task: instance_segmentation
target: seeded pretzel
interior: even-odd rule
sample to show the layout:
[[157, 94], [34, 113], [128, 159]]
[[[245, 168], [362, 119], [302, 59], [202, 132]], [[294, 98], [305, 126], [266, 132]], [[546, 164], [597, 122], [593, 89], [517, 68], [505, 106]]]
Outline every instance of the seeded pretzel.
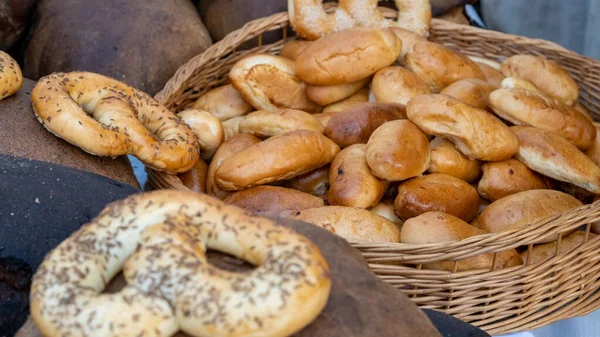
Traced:
[[22, 73], [20, 68], [18, 64], [11, 56], [4, 52], [0, 50], [0, 100], [1, 100], [14, 94], [20, 90], [22, 86], [23, 80]]
[[429, 0], [394, 0], [398, 11], [398, 19], [394, 21], [386, 19], [377, 7], [379, 0], [339, 0], [339, 5], [332, 13], [327, 13], [322, 5], [322, 0], [288, 0], [288, 11], [291, 24], [298, 35], [308, 40], [315, 40], [332, 32], [358, 26], [377, 27], [397, 27], [409, 30], [424, 36], [428, 36], [431, 18], [431, 9]]
[[144, 93], [116, 80], [97, 74], [86, 72], [72, 72], [70, 73], [55, 73], [42, 78], [38, 81], [31, 94], [34, 112], [37, 118], [48, 131], [91, 154], [102, 156], [115, 156], [131, 154], [138, 158], [146, 165], [156, 170], [179, 173], [191, 169], [199, 157], [198, 143], [192, 130], [178, 117]]
[[[109, 205], [94, 219], [74, 233], [46, 256], [33, 278], [31, 292], [31, 315], [41, 333], [47, 337], [67, 336], [72, 337], [168, 337], [180, 330], [192, 336], [239, 337], [243, 336], [280, 337], [292, 335], [314, 320], [325, 306], [330, 292], [329, 266], [316, 246], [304, 237], [267, 219], [248, 215], [241, 209], [205, 195], [172, 190], [162, 190], [135, 195]], [[206, 249], [218, 250], [246, 260], [258, 267], [248, 273], [238, 273], [222, 270], [208, 263], [205, 255]], [[108, 283], [122, 268], [127, 284], [120, 292], [100, 294]]]

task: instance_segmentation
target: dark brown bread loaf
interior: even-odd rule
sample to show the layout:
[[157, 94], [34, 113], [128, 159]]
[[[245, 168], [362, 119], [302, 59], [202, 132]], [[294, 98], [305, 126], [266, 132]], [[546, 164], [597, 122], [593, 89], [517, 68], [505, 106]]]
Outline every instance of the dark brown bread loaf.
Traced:
[[152, 95], [159, 91], [180, 66], [209, 47], [211, 43], [210, 37], [195, 8], [190, 0], [156, 0], [136, 1], [114, 0], [40, 0], [34, 14], [32, 27], [24, 54], [24, 73], [26, 77], [36, 79], [51, 72], [82, 70], [94, 72], [113, 77]]
[[86, 153], [80, 149], [58, 138], [49, 132], [36, 120], [29, 95], [36, 82], [24, 78], [23, 87], [17, 94], [0, 101], [0, 154], [4, 154], [60, 164], [74, 168], [91, 172], [138, 187], [140, 187], [128, 160], [125, 156], [115, 158], [94, 156]]

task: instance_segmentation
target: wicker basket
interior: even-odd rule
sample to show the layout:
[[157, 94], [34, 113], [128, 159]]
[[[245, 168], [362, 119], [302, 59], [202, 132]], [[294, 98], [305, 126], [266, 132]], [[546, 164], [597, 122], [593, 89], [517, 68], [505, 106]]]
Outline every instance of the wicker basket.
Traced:
[[[589, 234], [589, 223], [600, 219], [600, 203], [596, 202], [524, 228], [496, 234], [488, 234], [453, 243], [421, 245], [393, 244], [368, 245], [352, 243], [361, 251], [375, 273], [388, 283], [406, 293], [418, 306], [442, 311], [478, 326], [492, 334], [529, 330], [563, 319], [588, 313], [600, 307], [600, 236], [590, 239], [575, 249], [535, 265], [528, 264], [507, 269], [449, 272], [421, 269], [421, 264], [441, 260], [460, 260], [484, 253], [498, 253], [505, 250], [522, 246], [531, 248], [536, 239], [549, 234], [563, 233], [583, 225]], [[248, 53], [261, 52], [277, 53], [286, 39], [291, 38], [287, 13], [280, 13], [248, 23], [181, 67], [155, 98], [174, 111], [180, 111], [209, 89], [226, 83], [229, 70], [235, 62]], [[515, 54], [527, 54], [542, 55], [556, 61], [569, 71], [580, 87], [580, 102], [598, 119], [600, 115], [600, 62], [579, 55], [550, 42], [493, 32], [433, 19], [430, 40], [455, 48], [466, 54], [499, 60]], [[187, 189], [176, 176], [148, 170], [148, 187], [152, 189]], [[262, 45], [262, 34], [278, 30], [283, 31], [283, 40], [267, 45]], [[258, 47], [248, 50], [238, 50], [245, 42], [257, 42]], [[393, 18], [397, 12], [387, 9], [381, 9], [387, 17]], [[557, 241], [559, 247], [561, 234]]]

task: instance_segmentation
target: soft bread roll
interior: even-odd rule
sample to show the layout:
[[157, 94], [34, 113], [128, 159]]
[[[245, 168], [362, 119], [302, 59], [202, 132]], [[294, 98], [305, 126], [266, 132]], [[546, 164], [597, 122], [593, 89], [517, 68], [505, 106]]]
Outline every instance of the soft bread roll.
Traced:
[[213, 89], [202, 95], [192, 104], [191, 108], [206, 111], [210, 113], [222, 121], [235, 117], [244, 115], [254, 110], [254, 108], [244, 100], [237, 90], [230, 83]]
[[285, 133], [291, 131], [304, 129], [320, 133], [324, 133], [324, 128], [319, 121], [310, 114], [303, 111], [291, 109], [284, 109], [277, 111], [271, 111], [259, 110], [246, 115], [239, 125], [239, 132], [252, 134], [261, 138], [265, 138]]
[[238, 135], [235, 135], [223, 143], [216, 152], [209, 165], [207, 173], [206, 186], [206, 193], [221, 199], [228, 195], [229, 193], [218, 188], [215, 183], [214, 178], [216, 171], [225, 159], [236, 153], [241, 151], [250, 146], [259, 143], [260, 139], [254, 136], [247, 134], [242, 134]]
[[500, 67], [501, 67], [500, 63], [487, 59], [471, 56], [467, 56], [478, 66], [482, 72], [487, 82], [497, 87], [500, 87], [502, 81], [505, 77], [500, 71]]
[[364, 209], [340, 206], [326, 206], [299, 211], [292, 216], [293, 219], [300, 220], [323, 228], [349, 241], [364, 243], [396, 243], [400, 241], [400, 231], [398, 227], [386, 219], [369, 211]]
[[590, 148], [586, 150], [585, 154], [597, 165], [600, 165], [600, 123], [598, 123], [594, 122], [593, 124], [596, 130], [596, 136], [595, 140], [593, 144]]
[[[480, 64], [483, 64], [495, 70], [500, 71], [501, 65], [502, 64], [496, 61], [481, 57], [469, 55], [467, 55], [468, 58], [473, 61]], [[502, 77], [504, 77], [503, 74]]]
[[512, 88], [523, 89], [535, 92], [541, 92], [532, 82], [519, 78], [511, 77], [507, 77], [502, 80], [502, 81], [500, 85], [501, 88], [512, 89]]
[[427, 41], [422, 41], [415, 44], [413, 49], [407, 53], [405, 60], [407, 68], [409, 69], [427, 83], [434, 92], [438, 92], [449, 85], [459, 80], [467, 78], [473, 78], [485, 80], [483, 73], [475, 63], [462, 54], [440, 44]]
[[185, 186], [190, 190], [199, 193], [206, 193], [206, 187], [208, 166], [204, 160], [198, 160], [197, 162], [191, 170], [177, 175], [181, 182]]
[[399, 63], [404, 63], [404, 58], [408, 52], [412, 50], [417, 42], [426, 41], [428, 40], [423, 36], [403, 28], [395, 27], [390, 28], [402, 42], [402, 49], [398, 59]]
[[432, 174], [414, 178], [404, 182], [399, 186], [398, 193], [394, 204], [397, 215], [404, 221], [430, 211], [438, 211], [450, 214], [468, 222], [475, 218], [478, 212], [480, 200], [476, 189], [464, 181], [460, 179], [444, 174]]
[[371, 102], [354, 105], [344, 111], [334, 114], [329, 120], [325, 128], [325, 135], [342, 147], [344, 147], [359, 143], [366, 143], [373, 132], [376, 129], [384, 123], [390, 121], [405, 118], [405, 108], [403, 105], [391, 103], [369, 103]]
[[224, 160], [215, 173], [215, 184], [221, 189], [231, 191], [284, 180], [300, 175], [330, 163], [340, 150], [339, 146], [323, 135], [309, 130], [297, 130], [272, 137], [266, 140], [251, 146], [235, 154]]
[[468, 182], [472, 182], [478, 178], [480, 174], [481, 161], [470, 159], [457, 149], [453, 143], [442, 137], [436, 137], [429, 143], [430, 153], [430, 164], [428, 168], [428, 172], [433, 173], [441, 173], [450, 175]]
[[596, 194], [600, 194], [600, 168], [588, 157], [576, 147], [560, 135], [532, 127], [522, 126], [513, 126], [511, 128], [518, 137], [521, 144], [515, 158], [522, 162], [532, 170], [559, 181], [567, 182], [583, 188]]
[[324, 202], [321, 198], [295, 190], [287, 188], [275, 186], [256, 186], [250, 188], [232, 193], [223, 199], [224, 202], [240, 207], [257, 216], [270, 217], [287, 217], [294, 214], [298, 211], [305, 209], [324, 206]]
[[377, 177], [371, 172], [366, 160], [366, 152], [367, 146], [364, 144], [356, 144], [348, 147], [339, 152], [331, 164], [329, 176], [329, 183], [330, 187], [327, 196], [329, 204], [343, 206], [364, 208], [368, 208], [377, 204], [387, 190], [388, 182]]
[[427, 134], [444, 137], [454, 143], [461, 152], [471, 158], [487, 161], [498, 161], [507, 159], [513, 156], [519, 149], [519, 140], [511, 129], [493, 115], [485, 111], [471, 106], [447, 95], [434, 94], [430, 95], [422, 95], [414, 98], [408, 103], [406, 111], [409, 119]]
[[430, 94], [431, 91], [428, 85], [416, 75], [407, 69], [397, 66], [390, 66], [379, 70], [374, 76], [371, 85], [371, 89], [375, 97], [377, 102], [390, 103], [398, 103], [406, 105], [410, 99], [422, 94]]
[[488, 97], [497, 87], [483, 80], [470, 78], [468, 79], [463, 79], [455, 82], [443, 89], [440, 93], [450, 96], [479, 109], [486, 110], [488, 105]]
[[300, 54], [311, 44], [311, 41], [299, 40], [293, 40], [285, 43], [280, 51], [280, 56], [287, 58], [291, 60], [295, 61]]
[[224, 140], [230, 139], [231, 138], [236, 135], [240, 134], [239, 127], [240, 123], [244, 120], [245, 116], [237, 116], [239, 117], [234, 117], [224, 121], [222, 124], [224, 132]]
[[206, 111], [193, 109], [189, 109], [181, 111], [177, 114], [192, 130], [199, 144], [201, 157], [206, 160], [209, 160], [214, 154], [224, 140], [224, 130], [221, 121], [215, 116]]
[[345, 84], [355, 82], [371, 76], [380, 69], [393, 63], [399, 57], [402, 47], [402, 42], [392, 30], [374, 28], [360, 27], [334, 32], [312, 43], [296, 58], [296, 71], [299, 78], [309, 84], [323, 86]]
[[524, 89], [511, 89], [503, 88], [494, 91], [489, 96], [489, 103], [495, 113], [504, 119], [516, 125], [527, 125], [559, 134], [581, 149], [585, 149], [589, 148], [593, 145], [596, 135], [596, 130], [592, 122], [576, 109], [560, 102], [549, 99], [542, 94]]
[[568, 72], [555, 62], [546, 58], [530, 55], [515, 55], [506, 59], [501, 65], [501, 71], [505, 77], [514, 77], [524, 79], [531, 82], [545, 94], [550, 97], [570, 105], [577, 101], [579, 94], [579, 90], [577, 84], [571, 77]]
[[306, 88], [307, 97], [313, 102], [322, 106], [325, 106], [345, 99], [355, 94], [367, 84], [370, 79], [370, 77], [351, 83], [329, 86], [318, 86], [308, 85]]
[[385, 218], [396, 225], [401, 229], [403, 222], [395, 213], [393, 203], [379, 202], [378, 204], [369, 209], [370, 212]]
[[248, 103], [258, 110], [276, 111], [282, 109], [288, 108], [311, 112], [318, 112], [321, 108], [310, 101], [306, 95], [306, 84], [299, 80], [296, 74], [294, 62], [284, 57], [267, 54], [251, 54], [238, 61], [231, 69], [229, 73], [229, 79], [231, 83]]
[[[493, 202], [481, 212], [472, 223], [473, 226], [477, 227], [489, 232], [499, 233], [510, 229], [523, 227], [530, 225], [554, 215], [561, 214], [583, 205], [582, 202], [567, 194], [556, 190], [545, 190], [540, 189], [525, 191], [510, 195], [506, 197]], [[556, 239], [556, 235], [543, 238], [535, 243], [544, 243], [552, 241]]]
[[[401, 239], [401, 243], [415, 244], [419, 245], [424, 244], [451, 242], [461, 241], [470, 237], [485, 234], [487, 232], [472, 226], [458, 218], [446, 213], [431, 211], [423, 214], [417, 217], [405, 221], [402, 227]], [[491, 269], [494, 259], [494, 253], [489, 253], [457, 261], [456, 271], [463, 271], [481, 269]], [[495, 269], [501, 269], [521, 265], [522, 263], [520, 256], [514, 248], [497, 254]], [[454, 271], [454, 262], [450, 261], [441, 261], [424, 264], [423, 268], [437, 270]]]
[[573, 250], [582, 244], [594, 238], [596, 235], [593, 233], [589, 233], [586, 240], [586, 232], [579, 230], [567, 236], [562, 238], [557, 253], [556, 242], [552, 242], [544, 244], [536, 245], [529, 251], [528, 249], [520, 254], [524, 264], [527, 264], [528, 255], [529, 253], [529, 266], [543, 261], [554, 256], [558, 256]]
[[338, 111], [334, 111], [330, 112], [325, 112], [317, 114], [312, 114], [313, 117], [318, 120], [321, 125], [325, 128], [327, 124], [333, 115], [334, 115], [340, 112]]
[[551, 189], [550, 184], [541, 176], [516, 159], [512, 158], [504, 161], [494, 162], [489, 162], [482, 165], [483, 174], [478, 184], [477, 188], [480, 195], [485, 198], [494, 201], [519, 192], [538, 189]]
[[374, 131], [367, 142], [366, 151], [366, 161], [373, 174], [378, 177], [390, 181], [399, 181], [420, 175], [428, 168], [430, 158], [429, 145], [427, 137], [418, 127], [408, 120], [395, 120], [383, 124]]
[[323, 108], [322, 113], [330, 113], [342, 111], [347, 109], [356, 104], [369, 102], [369, 93], [370, 93], [368, 88], [363, 88], [356, 93], [349, 97], [338, 102], [329, 105]]
[[330, 165], [327, 165], [317, 169], [295, 177], [287, 181], [286, 186], [293, 189], [313, 195], [318, 196], [324, 196], [327, 192], [329, 188], [329, 177]]

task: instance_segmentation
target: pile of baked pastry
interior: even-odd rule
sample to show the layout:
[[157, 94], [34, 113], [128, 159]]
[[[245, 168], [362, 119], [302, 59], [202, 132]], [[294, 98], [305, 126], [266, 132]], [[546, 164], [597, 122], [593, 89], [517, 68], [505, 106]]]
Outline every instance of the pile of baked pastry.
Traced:
[[[592, 200], [600, 191], [600, 157], [596, 144], [596, 128], [587, 111], [577, 102], [579, 91], [573, 79], [555, 62], [533, 55], [514, 55], [501, 63], [466, 55], [402, 28], [350, 28], [331, 33], [315, 41], [295, 40], [287, 42], [278, 55], [251, 54], [238, 61], [229, 72], [229, 84], [212, 89], [199, 97], [184, 115], [195, 109], [204, 111], [206, 119], [190, 126], [204, 130], [198, 133], [203, 157], [191, 171], [179, 174], [182, 182], [192, 190], [209, 194], [260, 215], [300, 219], [325, 228], [351, 241], [371, 243], [400, 242], [414, 244], [454, 241], [487, 232], [497, 232], [530, 224], [554, 214], [563, 213]], [[529, 259], [534, 263], [554, 252], [555, 237], [549, 237], [536, 247]], [[492, 253], [458, 263], [458, 270], [490, 267]], [[496, 269], [524, 263], [515, 249], [498, 255]], [[585, 240], [585, 232], [579, 231], [562, 238], [560, 249], [567, 249]], [[432, 263], [424, 267], [449, 270], [453, 263]]]

